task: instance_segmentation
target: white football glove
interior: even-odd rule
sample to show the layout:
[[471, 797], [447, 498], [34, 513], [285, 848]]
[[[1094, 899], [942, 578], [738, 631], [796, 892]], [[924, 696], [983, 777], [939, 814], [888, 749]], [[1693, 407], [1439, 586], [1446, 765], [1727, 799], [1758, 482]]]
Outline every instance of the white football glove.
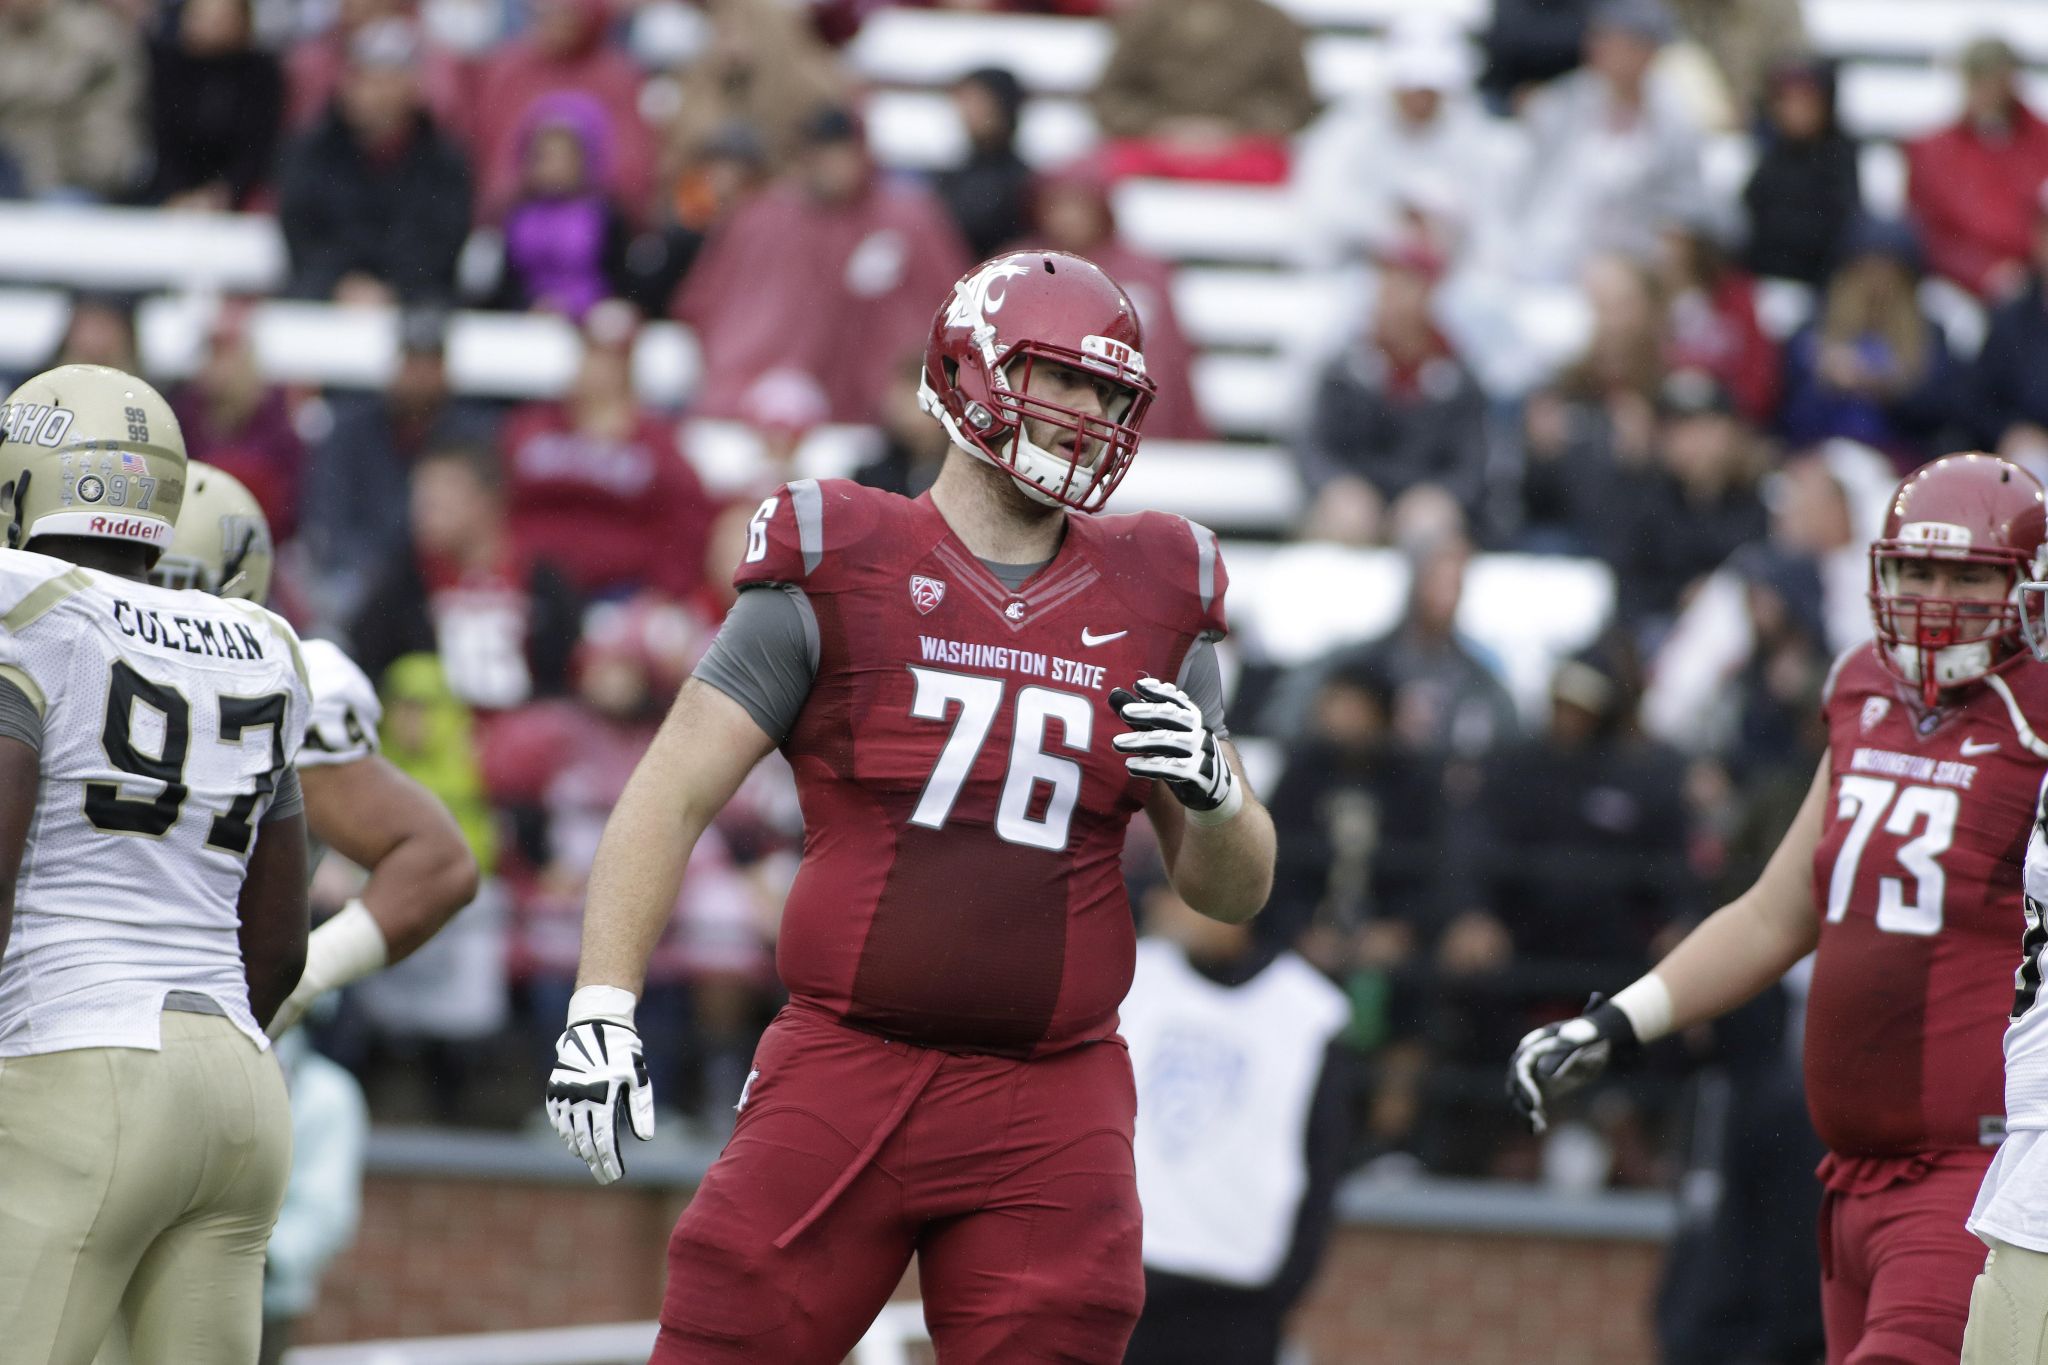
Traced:
[[557, 1042], [557, 1060], [546, 1086], [546, 1111], [553, 1126], [568, 1148], [585, 1162], [601, 1185], [620, 1180], [625, 1168], [620, 1146], [620, 1131], [628, 1127], [641, 1142], [653, 1138], [655, 1124], [651, 1085], [639, 1035], [631, 1022], [635, 996], [617, 987], [593, 986], [576, 990], [569, 1003], [568, 1027]]
[[1547, 1130], [1549, 1105], [1597, 1078], [1615, 1056], [1635, 1051], [1639, 1045], [1628, 1015], [1596, 993], [1581, 1016], [1535, 1029], [1520, 1040], [1511, 1059], [1507, 1085], [1509, 1103], [1539, 1134]]
[[1113, 689], [1108, 700], [1131, 731], [1113, 737], [1113, 746], [1126, 756], [1126, 768], [1132, 775], [1166, 782], [1196, 824], [1220, 824], [1242, 809], [1243, 793], [1218, 739], [1191, 698], [1177, 686], [1148, 676], [1135, 682], [1136, 695], [1122, 688]]

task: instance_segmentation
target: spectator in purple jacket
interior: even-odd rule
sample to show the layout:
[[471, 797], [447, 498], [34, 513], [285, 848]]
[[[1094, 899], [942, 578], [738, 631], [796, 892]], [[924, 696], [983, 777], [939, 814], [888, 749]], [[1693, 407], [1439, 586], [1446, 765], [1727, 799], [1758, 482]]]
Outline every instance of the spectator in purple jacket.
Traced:
[[504, 268], [496, 300], [503, 307], [555, 311], [579, 321], [597, 302], [621, 293], [628, 233], [625, 217], [604, 190], [612, 146], [609, 115], [594, 98], [574, 91], [545, 95], [531, 107], [522, 135], [522, 189], [504, 217]]

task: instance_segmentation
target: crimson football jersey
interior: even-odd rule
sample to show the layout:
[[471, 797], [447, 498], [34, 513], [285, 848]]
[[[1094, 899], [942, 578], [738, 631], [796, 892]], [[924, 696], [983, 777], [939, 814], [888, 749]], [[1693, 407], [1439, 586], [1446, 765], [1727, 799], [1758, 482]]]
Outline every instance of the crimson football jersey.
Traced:
[[1830, 781], [1823, 833], [1814, 860], [1813, 891], [1822, 922], [1804, 1034], [1806, 1091], [1816, 1132], [1832, 1151], [1847, 1156], [1896, 1156], [1997, 1142], [2004, 1116], [2002, 1039], [2012, 1001], [2017, 938], [2024, 931], [2021, 861], [2048, 769], [2048, 745], [2034, 735], [2033, 721], [2048, 718], [2048, 668], [2028, 661], [1959, 692], [1957, 703], [1929, 714], [1865, 644], [1838, 661], [1824, 700], [1829, 736]]
[[1197, 640], [1223, 634], [1226, 575], [1212, 533], [1175, 515], [1070, 516], [1058, 556], [1012, 592], [951, 531], [928, 496], [912, 500], [840, 480], [804, 481], [779, 489], [754, 515], [737, 585], [789, 584], [803, 589], [817, 622], [818, 656], [811, 692], [783, 746], [797, 777], [805, 824], [804, 856], [784, 910], [777, 960], [787, 990], [863, 1029], [939, 1048], [1027, 1056], [1110, 1036], [1132, 977], [1135, 935], [1120, 863], [1127, 826], [1152, 784], [1130, 776], [1110, 740], [1125, 728], [1108, 703], [1109, 690], [1148, 675], [1173, 681]]

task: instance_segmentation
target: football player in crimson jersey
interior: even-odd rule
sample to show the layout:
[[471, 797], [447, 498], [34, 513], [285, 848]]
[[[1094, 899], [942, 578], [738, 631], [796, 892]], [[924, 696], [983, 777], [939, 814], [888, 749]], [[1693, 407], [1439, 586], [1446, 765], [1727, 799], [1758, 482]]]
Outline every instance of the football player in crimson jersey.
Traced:
[[1249, 919], [1269, 894], [1275, 846], [1271, 821], [1248, 791], [1224, 727], [1213, 643], [1224, 631], [1225, 572], [1210, 532], [1172, 515], [1096, 516], [1131, 463], [1151, 394], [1135, 310], [1121, 289], [1089, 261], [1055, 251], [994, 257], [960, 280], [933, 320], [920, 399], [955, 444], [933, 489], [915, 501], [840, 481], [796, 481], [760, 504], [736, 578], [740, 597], [612, 814], [590, 877], [578, 985], [547, 1092], [550, 1117], [602, 1182], [621, 1176], [620, 1131], [649, 1136], [653, 1110], [632, 1013], [650, 948], [670, 913], [693, 842], [752, 766], [778, 744], [796, 769], [806, 826], [803, 859], [783, 916], [777, 962], [791, 999], [759, 1044], [733, 1136], [675, 1228], [655, 1361], [836, 1363], [853, 1347], [916, 1253], [927, 1320], [941, 1360], [1119, 1361], [1141, 1305], [1140, 1221], [1131, 1149], [1135, 1091], [1115, 1012], [1132, 979], [1135, 939], [1119, 863], [1128, 821], [1142, 808], [1155, 826], [1175, 890], [1194, 908], [1224, 921]]
[[1808, 952], [1817, 950], [1805, 1029], [1805, 1083], [1814, 1128], [1830, 1152], [1820, 1168], [1822, 1295], [1830, 1365], [1955, 1362], [1961, 1346], [1972, 1278], [1985, 1256], [1963, 1225], [2005, 1125], [1999, 1040], [2012, 990], [2011, 940], [2024, 921], [2019, 861], [2048, 772], [2048, 669], [2032, 660], [2022, 640], [2018, 585], [2043, 571], [2043, 489], [2029, 473], [1990, 455], [1962, 453], [1930, 463], [1900, 484], [1871, 553], [1871, 598], [1877, 638], [1838, 659], [1823, 694], [1830, 747], [1799, 812], [1756, 885], [1702, 923], [1650, 973], [1579, 1017], [1533, 1031], [1517, 1045], [1508, 1080], [1510, 1099], [1542, 1129], [1550, 1103], [1598, 1074], [1612, 1057], [1724, 1013], [1759, 993]]

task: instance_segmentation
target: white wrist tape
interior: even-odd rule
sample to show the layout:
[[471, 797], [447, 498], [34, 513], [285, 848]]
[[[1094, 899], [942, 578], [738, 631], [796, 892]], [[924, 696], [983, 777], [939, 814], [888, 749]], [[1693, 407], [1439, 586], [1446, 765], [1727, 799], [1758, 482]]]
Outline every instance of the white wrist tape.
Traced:
[[1226, 823], [1237, 816], [1243, 808], [1242, 784], [1233, 779], [1222, 803], [1213, 809], [1204, 811], [1186, 807], [1186, 815], [1189, 822], [1197, 826], [1210, 827]]
[[638, 999], [633, 993], [622, 988], [606, 985], [592, 985], [577, 989], [570, 998], [567, 1014], [568, 1025], [594, 1020], [614, 1023], [630, 1029], [634, 1027], [634, 1012]]
[[1667, 984], [1653, 970], [1616, 994], [1610, 1002], [1628, 1018], [1640, 1044], [1648, 1045], [1671, 1032], [1673, 1004]]
[[298, 992], [307, 992], [307, 998], [340, 988], [382, 969], [388, 963], [389, 949], [383, 933], [360, 899], [352, 899], [337, 913], [314, 930], [308, 938], [305, 967]]

